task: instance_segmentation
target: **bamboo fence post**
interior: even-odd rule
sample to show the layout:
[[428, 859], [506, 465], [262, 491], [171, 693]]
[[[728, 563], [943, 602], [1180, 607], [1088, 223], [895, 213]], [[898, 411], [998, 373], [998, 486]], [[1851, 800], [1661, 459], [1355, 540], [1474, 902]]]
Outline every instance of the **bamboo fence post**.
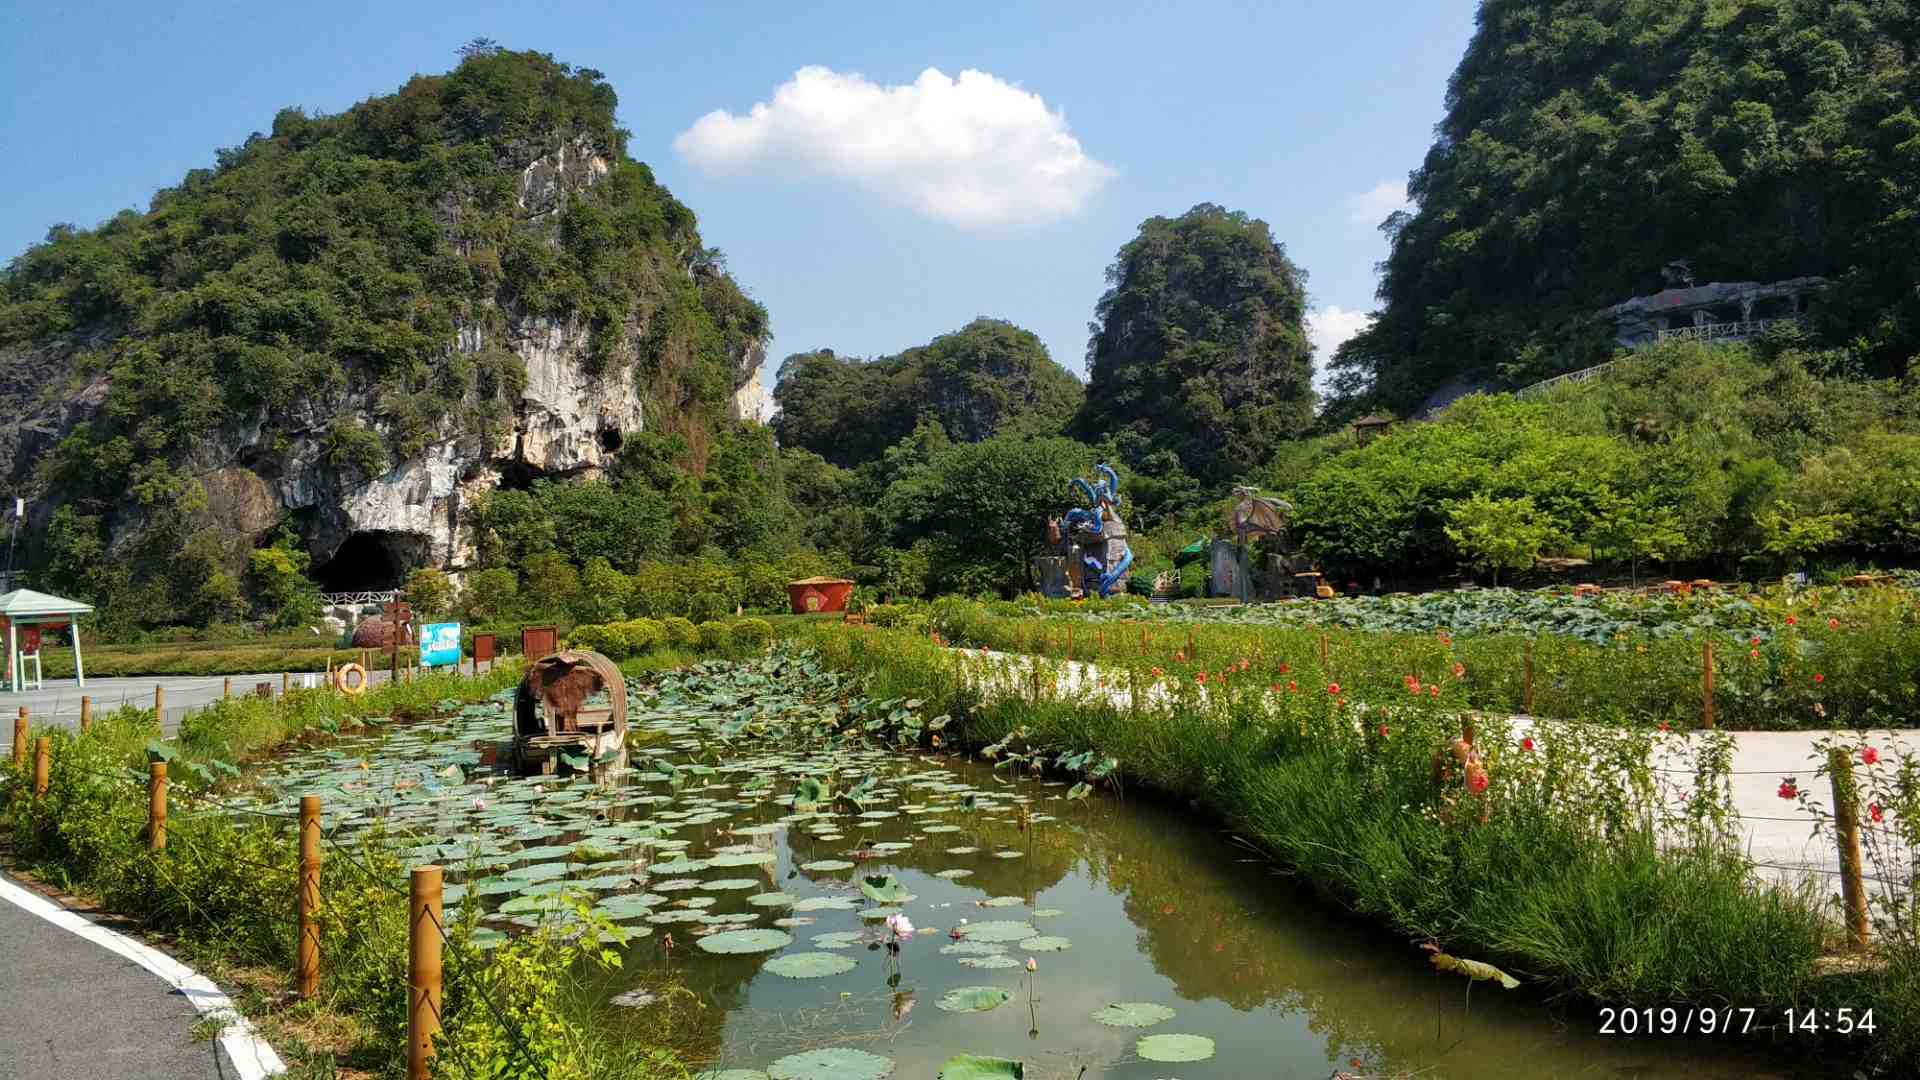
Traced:
[[49, 783], [50, 737], [40, 736], [35, 740], [34, 753], [33, 795], [36, 800], [44, 798], [47, 794]]
[[80, 699], [79, 731], [84, 736], [90, 729], [92, 720], [90, 696], [83, 695]]
[[1187, 635], [1187, 647], [1186, 652], [1187, 658], [1190, 662], [1195, 659], [1197, 655], [1197, 651], [1195, 647], [1195, 640], [1193, 628], [1189, 625]]
[[156, 727], [164, 731], [164, 689], [162, 685], [156, 684], [154, 691], [154, 710], [156, 714]]
[[408, 1080], [427, 1080], [434, 1052], [433, 1038], [439, 1031], [442, 994], [442, 868], [435, 865], [413, 867], [410, 877], [409, 911], [410, 941], [408, 1037]]
[[298, 937], [296, 955], [296, 990], [303, 1000], [311, 1000], [318, 996], [320, 979], [320, 956], [317, 912], [320, 902], [321, 838], [321, 798], [315, 794], [300, 798], [300, 838], [299, 842], [300, 884], [298, 895]]
[[1329, 665], [1329, 645], [1328, 636], [1325, 632], [1321, 632], [1319, 640], [1320, 657], [1323, 669], [1326, 669]]
[[223, 681], [223, 687], [222, 698], [226, 699], [231, 697], [232, 685], [232, 680], [231, 676], [226, 676]]
[[1714, 671], [1713, 647], [1710, 640], [1703, 643], [1702, 687], [1703, 695], [1703, 727], [1707, 729], [1715, 728]]
[[290, 685], [290, 673], [283, 671], [281, 693], [283, 697], [287, 695]]
[[1857, 952], [1868, 948], [1869, 918], [1862, 864], [1857, 794], [1850, 751], [1840, 748], [1829, 750], [1829, 769], [1834, 801], [1834, 828], [1841, 870], [1842, 894], [1850, 948]]
[[1525, 643], [1524, 660], [1524, 711], [1528, 716], [1532, 716], [1534, 712], [1534, 667], [1533, 642], [1529, 640]]
[[163, 850], [166, 845], [167, 794], [168, 790], [167, 765], [164, 761], [150, 762], [149, 789], [149, 850], [155, 852]]
[[28, 728], [28, 707], [20, 706], [15, 720], [12, 744], [12, 754], [15, 766], [24, 771], [26, 764]]
[[1065, 658], [1070, 664], [1073, 659], [1073, 630], [1071, 624], [1066, 628], [1065, 635]]

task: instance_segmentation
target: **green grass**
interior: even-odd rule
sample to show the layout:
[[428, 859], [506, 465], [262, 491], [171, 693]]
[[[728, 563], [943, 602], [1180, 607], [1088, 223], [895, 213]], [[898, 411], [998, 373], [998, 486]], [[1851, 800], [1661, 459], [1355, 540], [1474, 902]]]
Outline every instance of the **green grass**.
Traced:
[[[1045, 670], [1021, 697], [986, 697], [958, 671], [956, 653], [908, 632], [817, 625], [794, 632], [834, 669], [856, 674], [870, 697], [920, 697], [927, 713], [954, 716], [946, 731], [953, 744], [976, 752], [990, 745], [1058, 765], [1063, 756], [1085, 752], [1117, 760], [1117, 781], [1192, 803], [1246, 839], [1331, 901], [1418, 941], [1433, 941], [1449, 953], [1488, 961], [1564, 995], [1613, 1004], [1720, 1004], [1761, 1008], [1770, 1019], [1785, 1006], [1877, 1006], [1883, 1034], [1872, 1044], [1830, 1048], [1888, 1063], [1920, 1046], [1912, 946], [1890, 943], [1892, 962], [1882, 973], [1845, 981], [1816, 975], [1815, 964], [1837, 935], [1824, 897], [1812, 889], [1758, 886], [1740, 849], [1738, 825], [1725, 802], [1698, 796], [1683, 813], [1665, 808], [1647, 770], [1656, 732], [1609, 725], [1579, 725], [1530, 752], [1511, 748], [1501, 717], [1485, 717], [1479, 739], [1491, 778], [1484, 802], [1455, 785], [1435, 786], [1431, 755], [1457, 732], [1459, 691], [1368, 707], [1337, 703], [1323, 688], [1275, 695], [1265, 676], [1176, 683], [1170, 700], [1140, 706], [1055, 692]], [[1693, 777], [1695, 792], [1724, 791], [1724, 773]]]

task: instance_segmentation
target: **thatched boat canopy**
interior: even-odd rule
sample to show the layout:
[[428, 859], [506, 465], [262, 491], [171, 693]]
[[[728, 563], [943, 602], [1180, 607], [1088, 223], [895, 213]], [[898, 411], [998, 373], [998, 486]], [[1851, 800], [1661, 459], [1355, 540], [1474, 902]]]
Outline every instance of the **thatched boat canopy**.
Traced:
[[[604, 655], [588, 650], [564, 650], [546, 655], [530, 664], [515, 695], [515, 738], [525, 740], [548, 736], [613, 736], [615, 740], [624, 740], [628, 722], [625, 680], [615, 665]], [[593, 700], [604, 692], [605, 703]]]

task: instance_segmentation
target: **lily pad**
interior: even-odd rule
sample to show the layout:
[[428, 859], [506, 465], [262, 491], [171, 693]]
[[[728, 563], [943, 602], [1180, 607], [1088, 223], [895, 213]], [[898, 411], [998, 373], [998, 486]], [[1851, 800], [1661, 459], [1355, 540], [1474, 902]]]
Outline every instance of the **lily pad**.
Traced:
[[962, 1054], [949, 1059], [941, 1065], [936, 1080], [1024, 1080], [1024, 1064], [1019, 1061], [995, 1057], [967, 1054]]
[[748, 898], [748, 903], [753, 906], [760, 907], [774, 907], [787, 906], [793, 903], [796, 898], [790, 894], [780, 891], [757, 894]]
[[1048, 918], [1057, 917], [1065, 914], [1064, 910], [1055, 908], [1043, 908], [1036, 909], [1029, 913], [1029, 918]]
[[946, 955], [990, 955], [1006, 953], [1007, 949], [1005, 945], [969, 940], [960, 940], [944, 946], [939, 951]]
[[904, 886], [894, 874], [864, 876], [859, 885], [861, 893], [878, 904], [893, 904], [912, 900], [913, 896]]
[[1145, 1060], [1167, 1063], [1189, 1062], [1205, 1060], [1214, 1056], [1214, 1040], [1206, 1037], [1181, 1034], [1164, 1034], [1143, 1037], [1136, 1042], [1135, 1052]]
[[1002, 1005], [1012, 996], [1010, 991], [996, 987], [977, 986], [957, 988], [948, 992], [936, 1002], [937, 1007], [948, 1012], [976, 1013], [989, 1011]]
[[1018, 944], [1021, 950], [1027, 952], [1053, 952], [1066, 950], [1072, 946], [1069, 938], [1058, 936], [1038, 936], [1033, 938], [1023, 940]]
[[694, 1075], [693, 1080], [769, 1080], [768, 1074], [763, 1071], [747, 1069], [727, 1069], [723, 1070], [708, 1070]]
[[974, 871], [964, 868], [952, 868], [937, 872], [934, 876], [945, 879], [954, 880], [966, 877], [972, 876]]
[[855, 863], [844, 860], [827, 859], [810, 862], [801, 865], [800, 869], [810, 872], [835, 872], [849, 870], [855, 868]]
[[735, 891], [758, 887], [763, 883], [757, 879], [743, 878], [734, 878], [700, 882], [700, 889], [712, 891]]
[[1024, 941], [1038, 936], [1038, 931], [1028, 923], [1015, 921], [986, 921], [965, 925], [960, 928], [963, 938], [978, 942], [996, 942], [1000, 943]]
[[793, 905], [793, 910], [800, 913], [822, 910], [853, 910], [859, 907], [859, 901], [852, 897], [840, 896], [814, 896], [800, 899]]
[[996, 896], [978, 903], [983, 907], [993, 908], [1019, 906], [1025, 903], [1024, 898], [1017, 896]]
[[800, 979], [825, 977], [840, 974], [853, 970], [857, 965], [857, 961], [850, 957], [829, 952], [803, 952], [781, 955], [766, 962], [763, 969], [785, 977]]
[[768, 929], [749, 929], [723, 932], [699, 938], [698, 945], [704, 951], [719, 954], [745, 954], [776, 951], [792, 943], [792, 936], [783, 931]]
[[825, 949], [836, 949], [849, 948], [860, 942], [863, 936], [858, 932], [844, 931], [816, 934], [812, 939], [812, 943], [816, 948]]
[[1000, 969], [1017, 968], [1021, 966], [1020, 961], [1014, 957], [1004, 954], [990, 954], [992, 955], [962, 956], [958, 962], [962, 966], [978, 969]]
[[769, 1080], [881, 1080], [892, 1073], [895, 1063], [886, 1057], [851, 1048], [826, 1048], [787, 1056], [774, 1061], [767, 1070]]
[[1106, 1026], [1135, 1028], [1146, 1027], [1171, 1019], [1176, 1013], [1172, 1008], [1152, 1003], [1129, 1002], [1109, 1004], [1091, 1014], [1091, 1019]]

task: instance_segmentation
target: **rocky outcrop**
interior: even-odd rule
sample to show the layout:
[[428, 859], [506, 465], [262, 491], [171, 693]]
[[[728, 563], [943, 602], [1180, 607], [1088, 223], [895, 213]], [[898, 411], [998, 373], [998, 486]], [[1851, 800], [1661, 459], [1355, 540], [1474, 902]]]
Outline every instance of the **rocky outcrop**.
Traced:
[[[505, 483], [522, 484], [533, 478], [588, 476], [609, 465], [625, 437], [657, 423], [630, 368], [601, 372], [588, 360], [590, 329], [583, 320], [533, 315], [516, 310], [509, 301], [458, 327], [447, 351], [477, 355], [489, 349], [510, 351], [525, 369], [525, 388], [510, 406], [510, 421], [479, 434], [449, 420], [421, 449], [376, 476], [366, 476], [331, 459], [328, 434], [343, 416], [391, 445], [391, 434], [372, 390], [356, 387], [300, 407], [299, 415], [278, 417], [271, 433], [264, 417], [241, 429], [209, 432], [183, 463], [206, 489], [209, 518], [248, 541], [258, 541], [291, 512], [301, 524], [316, 569], [324, 581], [326, 566], [354, 536], [367, 537], [386, 557], [458, 572], [474, 557], [464, 518], [476, 499]], [[74, 355], [120, 336], [116, 329], [32, 347], [0, 349], [0, 482], [31, 489], [35, 464], [71, 430], [100, 411], [112, 383], [107, 375], [74, 376]], [[583, 136], [564, 141], [514, 170], [515, 198], [523, 226], [556, 238], [558, 216], [570, 196], [610, 175], [612, 164]], [[742, 409], [749, 408], [763, 349], [756, 342], [738, 345], [732, 358]], [[464, 204], [452, 195], [435, 204], [434, 213], [454, 246]], [[138, 531], [140, 511], [132, 507], [110, 522], [116, 548]], [[647, 331], [644, 305], [623, 329], [628, 340], [637, 343]], [[51, 514], [51, 501], [41, 500], [36, 512]]]

